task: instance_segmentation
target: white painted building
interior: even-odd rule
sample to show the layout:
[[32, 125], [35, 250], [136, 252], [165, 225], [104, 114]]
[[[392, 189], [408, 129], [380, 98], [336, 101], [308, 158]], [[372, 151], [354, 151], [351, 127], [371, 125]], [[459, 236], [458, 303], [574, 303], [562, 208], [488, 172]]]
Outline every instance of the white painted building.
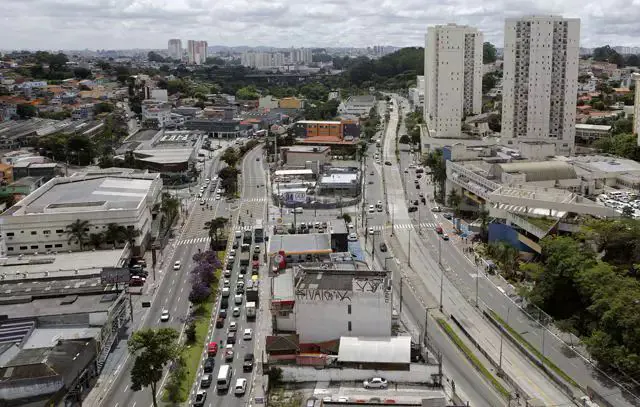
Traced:
[[68, 226], [77, 220], [88, 221], [87, 242], [89, 234], [105, 232], [108, 224], [113, 223], [142, 232], [135, 240], [135, 246], [143, 246], [148, 241], [152, 222], [151, 210], [160, 198], [162, 187], [162, 180], [159, 173], [144, 173], [125, 176], [111, 175], [60, 177], [52, 179], [7, 210], [1, 215], [2, 225], [2, 235], [8, 255], [37, 252], [79, 250], [80, 246], [77, 241], [71, 240], [66, 231]]
[[424, 109], [424, 76], [420, 75], [416, 77], [416, 87], [410, 88], [408, 92], [409, 94], [409, 100], [411, 104], [412, 108], [416, 109], [421, 108], [419, 109]]
[[462, 122], [465, 116], [480, 114], [482, 110], [483, 34], [475, 28], [453, 24], [428, 27], [425, 48], [424, 116], [431, 124], [431, 129], [435, 131], [435, 137], [456, 138], [461, 136]]
[[180, 60], [182, 57], [182, 44], [180, 39], [170, 39], [168, 42], [168, 54], [170, 58]]
[[633, 131], [637, 137], [637, 145], [640, 146], [640, 85], [640, 74], [634, 73], [630, 76], [635, 83], [634, 108], [633, 119]]
[[576, 113], [576, 98], [578, 87], [580, 19], [567, 19], [556, 16], [532, 16], [520, 18], [510, 18], [506, 20], [505, 28], [502, 118], [502, 142], [515, 147], [521, 141], [555, 143], [556, 153], [562, 155], [570, 155], [574, 149]]
[[167, 123], [171, 121], [172, 107], [169, 103], [164, 102], [151, 99], [142, 101], [142, 120], [157, 120], [159, 128], [163, 128]]
[[206, 41], [188, 40], [187, 49], [188, 63], [195, 65], [201, 65], [206, 61], [207, 57], [207, 49], [208, 45]]
[[338, 113], [342, 115], [365, 116], [369, 114], [371, 109], [375, 106], [376, 100], [374, 96], [366, 95], [361, 96], [351, 96], [345, 101], [340, 103], [338, 109]]
[[281, 67], [285, 65], [285, 57], [283, 53], [275, 52], [258, 52], [248, 51], [243, 53], [241, 57], [241, 65], [249, 67], [259, 69]]
[[302, 268], [296, 279], [294, 312], [296, 331], [299, 335], [301, 343], [314, 343], [338, 339], [343, 336], [352, 337], [387, 337], [391, 336], [392, 312], [392, 297], [390, 275], [386, 272], [379, 272], [359, 270], [333, 270]]

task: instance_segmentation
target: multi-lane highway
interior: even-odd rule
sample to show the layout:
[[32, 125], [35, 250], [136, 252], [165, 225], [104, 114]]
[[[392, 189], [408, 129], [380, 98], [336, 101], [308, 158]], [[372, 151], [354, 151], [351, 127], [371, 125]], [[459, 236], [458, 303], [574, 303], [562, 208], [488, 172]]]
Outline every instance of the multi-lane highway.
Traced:
[[[396, 132], [399, 108], [396, 102], [383, 143], [380, 164], [374, 163], [374, 174], [384, 174], [386, 197], [382, 194], [377, 196], [370, 190], [368, 194], [368, 203], [378, 199], [386, 203], [389, 213], [366, 213], [365, 226], [382, 225], [384, 231], [381, 235], [395, 256], [406, 265], [410, 259], [411, 267], [404, 267], [404, 277], [412, 282], [417, 295], [430, 306], [439, 305], [439, 290], [442, 274], [438, 261], [439, 247], [442, 247], [442, 253], [449, 252], [450, 242], [440, 239], [431, 226], [440, 221], [429, 211], [423, 210], [429, 206], [422, 205], [421, 212], [408, 213], [407, 199], [419, 199], [418, 193], [424, 192], [425, 196], [431, 193], [426, 187], [426, 176], [419, 179], [420, 189], [415, 188], [415, 175], [413, 171], [406, 173], [398, 166], [395, 153], [397, 136]], [[571, 402], [555, 385], [515, 349], [505, 342], [502, 353], [502, 367], [509, 376], [516, 380], [526, 393], [548, 405], [559, 405]], [[450, 277], [447, 273], [442, 280], [443, 309], [446, 315], [453, 314], [495, 360], [499, 360], [499, 350], [500, 336], [477, 312], [475, 308], [464, 299], [453, 284], [449, 281]], [[421, 237], [412, 225], [417, 219], [419, 213], [421, 217], [420, 222], [424, 226]], [[391, 165], [385, 165], [384, 161], [389, 161]]]
[[[171, 327], [183, 333], [184, 322], [190, 307], [188, 299], [190, 285], [188, 274], [193, 265], [192, 257], [197, 251], [208, 249], [208, 240], [193, 244], [177, 244], [189, 236], [206, 236], [207, 232], [203, 228], [204, 222], [218, 216], [229, 217], [229, 204], [224, 200], [210, 199], [207, 205], [200, 205], [200, 200], [194, 196], [187, 199], [187, 217], [182, 230], [174, 241], [165, 250], [163, 259], [156, 269], [156, 280], [149, 294], [153, 295], [150, 308], [137, 309], [133, 312], [136, 319], [134, 323], [135, 329], [162, 327]], [[95, 405], [102, 406], [122, 407], [150, 406], [152, 398], [148, 388], [134, 393], [130, 388], [130, 370], [134, 361], [126, 352], [126, 341], [122, 340], [113, 353], [125, 353], [100, 389], [94, 389], [100, 393], [95, 399]], [[206, 164], [203, 177], [213, 178], [220, 168], [221, 164], [219, 160], [222, 150], [217, 150]], [[215, 196], [216, 183], [211, 183], [205, 189], [204, 196], [211, 198]], [[164, 309], [170, 312], [169, 322], [161, 322], [160, 317]], [[179, 260], [182, 268], [174, 271], [174, 264]]]
[[[218, 344], [217, 356], [213, 357], [214, 363], [213, 372], [204, 373], [203, 365], [208, 356], [204, 350], [192, 392], [192, 401], [198, 390], [206, 391], [207, 396], [204, 406], [217, 407], [244, 406], [249, 398], [255, 375], [257, 360], [261, 353], [257, 348], [258, 337], [263, 334], [258, 331], [258, 318], [248, 318], [246, 312], [246, 298], [244, 290], [237, 291], [238, 282], [243, 281], [245, 288], [252, 279], [260, 280], [260, 275], [264, 275], [264, 265], [262, 259], [263, 243], [256, 244], [252, 241], [250, 245], [250, 260], [256, 252], [256, 246], [260, 246], [259, 253], [261, 268], [257, 277], [252, 276], [251, 264], [242, 275], [240, 262], [242, 238], [235, 238], [235, 231], [252, 230], [256, 219], [264, 219], [266, 204], [265, 171], [263, 167], [263, 150], [260, 146], [246, 154], [242, 162], [241, 191], [241, 201], [233, 207], [231, 234], [229, 249], [235, 250], [235, 260], [230, 274], [220, 282], [220, 287], [228, 286], [230, 290], [226, 312], [222, 325], [216, 325], [215, 321], [221, 316], [221, 302], [219, 297], [212, 320], [211, 333], [209, 342]], [[221, 391], [216, 384], [217, 378], [221, 368], [225, 364], [231, 367], [232, 374], [229, 389]], [[229, 360], [225, 356], [225, 348], [228, 344], [228, 336], [229, 332], [236, 332], [236, 340], [232, 346], [233, 356]], [[234, 394], [234, 388], [239, 378], [247, 379], [246, 393], [239, 395]], [[249, 354], [254, 355], [254, 366], [249, 370], [243, 369], [244, 359]], [[202, 379], [205, 374], [211, 375], [212, 382], [209, 387], [202, 388]], [[244, 339], [245, 329], [251, 329], [251, 338]], [[234, 241], [238, 243], [238, 249], [231, 249]], [[223, 265], [228, 264], [228, 254]], [[235, 299], [236, 295], [240, 296], [237, 304]], [[234, 328], [230, 328], [233, 322]]]

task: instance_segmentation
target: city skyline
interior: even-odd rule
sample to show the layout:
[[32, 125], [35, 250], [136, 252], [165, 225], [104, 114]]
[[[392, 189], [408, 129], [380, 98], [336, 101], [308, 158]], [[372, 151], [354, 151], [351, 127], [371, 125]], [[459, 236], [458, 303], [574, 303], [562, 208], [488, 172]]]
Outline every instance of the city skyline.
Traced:
[[[439, 24], [453, 23], [475, 27], [483, 33], [486, 40], [501, 48], [504, 41], [504, 22], [506, 18], [521, 17], [528, 15], [560, 15], [564, 18], [581, 18], [581, 47], [594, 47], [606, 44], [625, 46], [639, 46], [636, 9], [624, 7], [622, 0], [616, 0], [621, 4], [609, 4], [605, 10], [601, 3], [572, 1], [556, 4], [540, 1], [531, 3], [495, 1], [476, 4], [454, 0], [442, 3], [425, 4], [410, 0], [400, 6], [389, 3], [381, 4], [327, 0], [312, 5], [286, 0], [275, 2], [247, 2], [243, 0], [221, 3], [210, 0], [180, 0], [149, 3], [143, 0], [116, 0], [91, 4], [77, 0], [54, 1], [50, 0], [6, 0], [3, 5], [3, 23], [5, 35], [0, 39], [0, 49], [164, 49], [169, 38], [199, 38], [211, 44], [287, 47], [364, 47], [376, 44], [390, 44], [401, 47], [422, 45], [426, 27]], [[311, 19], [321, 24], [307, 24]], [[626, 10], [617, 14], [609, 10]]]

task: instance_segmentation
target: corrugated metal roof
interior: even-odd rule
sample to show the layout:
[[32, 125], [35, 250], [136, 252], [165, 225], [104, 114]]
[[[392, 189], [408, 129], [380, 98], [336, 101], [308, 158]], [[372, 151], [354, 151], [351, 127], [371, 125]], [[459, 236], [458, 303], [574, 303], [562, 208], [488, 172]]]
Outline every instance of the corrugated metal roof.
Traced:
[[563, 161], [541, 161], [539, 162], [520, 162], [495, 164], [492, 170], [498, 177], [502, 173], [524, 173], [526, 176], [526, 181], [531, 182], [555, 180], [568, 179], [573, 179], [577, 178], [576, 172], [572, 165]]

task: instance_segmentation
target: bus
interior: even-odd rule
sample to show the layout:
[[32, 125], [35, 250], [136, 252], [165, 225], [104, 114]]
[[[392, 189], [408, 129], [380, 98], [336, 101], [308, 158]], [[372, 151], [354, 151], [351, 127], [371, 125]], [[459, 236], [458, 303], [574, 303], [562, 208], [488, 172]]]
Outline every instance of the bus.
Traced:
[[260, 219], [256, 219], [254, 227], [254, 239], [255, 243], [260, 243], [264, 241], [264, 230], [263, 221]]

